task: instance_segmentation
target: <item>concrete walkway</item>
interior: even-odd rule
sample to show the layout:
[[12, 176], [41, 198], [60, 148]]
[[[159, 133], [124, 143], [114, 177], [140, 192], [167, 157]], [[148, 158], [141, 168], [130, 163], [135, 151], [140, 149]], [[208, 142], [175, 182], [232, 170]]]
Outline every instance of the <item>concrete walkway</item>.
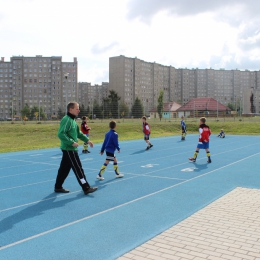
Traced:
[[260, 259], [260, 190], [254, 189], [250, 189], [238, 187], [224, 196], [164, 232], [117, 259], [120, 260], [139, 259], [137, 260], [148, 259], [160, 260], [169, 259], [225, 259], [236, 260], [249, 259], [251, 260]]

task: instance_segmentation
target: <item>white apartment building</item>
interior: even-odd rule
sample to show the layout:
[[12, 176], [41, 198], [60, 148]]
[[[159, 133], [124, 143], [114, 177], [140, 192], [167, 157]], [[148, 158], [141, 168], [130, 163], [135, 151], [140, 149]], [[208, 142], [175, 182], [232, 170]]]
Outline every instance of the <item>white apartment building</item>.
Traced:
[[[256, 94], [260, 89], [260, 71], [251, 71], [247, 70], [243, 71], [237, 70], [228, 70], [222, 69], [218, 70], [208, 69], [200, 69], [196, 68], [192, 69], [182, 68], [177, 69], [171, 66], [166, 66], [153, 62], [147, 62], [136, 58], [131, 58], [122, 55], [109, 58], [109, 89], [116, 91], [124, 102], [131, 108], [137, 96], [142, 102], [146, 113], [156, 106], [160, 90], [164, 90], [164, 102], [170, 102], [174, 101], [180, 104], [186, 104], [190, 99], [200, 97], [211, 97], [217, 100], [224, 105], [227, 105], [228, 103], [237, 104], [242, 102], [246, 108], [250, 100], [244, 96], [245, 90], [251, 93], [252, 89]], [[255, 94], [255, 104], [256, 113], [260, 113], [260, 95]], [[244, 109], [244, 113], [251, 113], [245, 109]]]
[[6, 62], [2, 56], [0, 63], [0, 118], [12, 117], [12, 111], [15, 111], [15, 115], [21, 115], [21, 111], [27, 103], [30, 108], [34, 106], [41, 107], [48, 118], [57, 115], [59, 110], [66, 111], [66, 106], [69, 101], [77, 101], [78, 95], [78, 69], [77, 58], [74, 58], [73, 62], [63, 62], [61, 56], [44, 57], [41, 55], [37, 55], [34, 57], [14, 56], [10, 58], [10, 62]]

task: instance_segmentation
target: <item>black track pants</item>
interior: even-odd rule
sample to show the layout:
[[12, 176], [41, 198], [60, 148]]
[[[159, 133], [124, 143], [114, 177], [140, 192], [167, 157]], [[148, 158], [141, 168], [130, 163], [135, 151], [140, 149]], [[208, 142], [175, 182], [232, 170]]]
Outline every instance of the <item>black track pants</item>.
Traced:
[[76, 177], [79, 184], [82, 188], [84, 190], [85, 190], [90, 187], [90, 186], [86, 179], [79, 156], [77, 151], [68, 151], [62, 150], [63, 155], [62, 158], [58, 172], [56, 180], [55, 187], [56, 189], [62, 188], [62, 186], [70, 171], [72, 169]]

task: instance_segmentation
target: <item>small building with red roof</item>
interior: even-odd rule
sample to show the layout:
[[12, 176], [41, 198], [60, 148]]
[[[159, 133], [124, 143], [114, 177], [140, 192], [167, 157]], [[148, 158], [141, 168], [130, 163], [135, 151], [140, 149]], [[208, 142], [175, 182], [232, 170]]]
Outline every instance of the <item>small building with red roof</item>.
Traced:
[[196, 116], [194, 117], [203, 116], [215, 116], [219, 115], [230, 114], [232, 110], [228, 107], [222, 104], [216, 100], [212, 98], [209, 98], [205, 97], [203, 98], [196, 98], [192, 99], [186, 104], [177, 109], [178, 115], [179, 117], [184, 116]]

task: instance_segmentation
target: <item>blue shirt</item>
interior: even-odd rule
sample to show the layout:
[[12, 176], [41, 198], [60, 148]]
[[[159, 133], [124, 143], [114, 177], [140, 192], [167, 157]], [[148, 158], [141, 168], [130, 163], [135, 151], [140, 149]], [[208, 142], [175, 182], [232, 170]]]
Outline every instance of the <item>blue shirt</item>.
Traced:
[[115, 130], [111, 130], [105, 134], [105, 138], [101, 149], [102, 154], [106, 149], [106, 152], [114, 153], [116, 149], [117, 150], [120, 150], [118, 139], [118, 135]]

